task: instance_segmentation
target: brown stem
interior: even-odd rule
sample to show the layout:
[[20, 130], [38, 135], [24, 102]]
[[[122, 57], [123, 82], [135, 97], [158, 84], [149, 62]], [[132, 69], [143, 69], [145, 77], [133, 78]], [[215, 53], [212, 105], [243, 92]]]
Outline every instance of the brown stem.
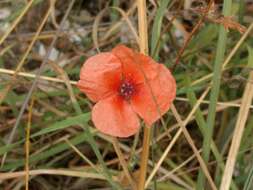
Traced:
[[[139, 35], [140, 41], [139, 39], [140, 52], [147, 55], [148, 53], [148, 42], [147, 27], [146, 8], [146, 0], [138, 0], [138, 15], [139, 31]], [[143, 190], [144, 188], [147, 170], [148, 161], [149, 153], [150, 135], [150, 131], [151, 131], [150, 127], [145, 127], [144, 130], [143, 149], [142, 156], [141, 154], [140, 173], [138, 183], [138, 190]]]
[[143, 148], [143, 150], [141, 156], [140, 174], [139, 177], [138, 190], [144, 190], [145, 183], [147, 170], [148, 161], [149, 153], [150, 136], [151, 131], [150, 127], [145, 127], [144, 130]]

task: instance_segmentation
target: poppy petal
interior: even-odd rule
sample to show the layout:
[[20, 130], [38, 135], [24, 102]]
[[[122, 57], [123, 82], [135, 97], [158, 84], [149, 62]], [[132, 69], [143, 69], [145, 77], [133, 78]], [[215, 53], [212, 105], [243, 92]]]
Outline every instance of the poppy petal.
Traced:
[[[137, 90], [134, 96], [132, 96], [131, 100], [131, 104], [133, 108], [133, 109], [145, 122], [148, 126], [151, 126], [155, 121], [159, 119], [161, 115], [165, 114], [168, 110], [171, 104], [175, 97], [176, 93], [176, 84], [174, 79], [170, 72], [164, 65], [160, 64], [159, 65], [158, 76], [154, 79], [153, 80], [149, 80], [148, 84], [144, 84], [140, 85], [137, 86]], [[159, 110], [158, 108], [159, 105]]]
[[139, 129], [139, 121], [138, 117], [132, 109], [129, 103], [125, 101], [120, 97], [116, 95], [111, 97], [110, 97], [100, 101], [96, 103], [92, 110], [92, 121], [93, 121], [96, 128], [100, 131], [104, 133], [112, 136], [121, 137], [128, 137], [136, 133]]
[[120, 82], [121, 74], [121, 64], [117, 57], [115, 56], [111, 53], [101, 53], [91, 57], [86, 61], [82, 67], [80, 74], [80, 80], [79, 80], [77, 85], [81, 91], [85, 93], [91, 100], [95, 102], [116, 93]]
[[[121, 61], [122, 65], [122, 70], [124, 77], [128, 78], [132, 80], [137, 84], [142, 83], [145, 81], [145, 77], [149, 79], [151, 79], [155, 78], [157, 74], [157, 70], [159, 66], [159, 64], [157, 63], [151, 58], [140, 53], [134, 52], [133, 50], [122, 45], [117, 45], [112, 51], [113, 54]], [[144, 74], [145, 72], [145, 76], [144, 78]]]

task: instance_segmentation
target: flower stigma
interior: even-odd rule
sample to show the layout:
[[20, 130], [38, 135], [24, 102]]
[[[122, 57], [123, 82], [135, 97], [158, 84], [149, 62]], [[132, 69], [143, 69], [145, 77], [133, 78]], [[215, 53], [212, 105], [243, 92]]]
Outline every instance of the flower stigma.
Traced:
[[135, 90], [134, 87], [134, 86], [131, 82], [127, 81], [123, 81], [120, 86], [119, 88], [119, 92], [120, 96], [124, 98], [125, 100], [129, 100], [133, 94]]

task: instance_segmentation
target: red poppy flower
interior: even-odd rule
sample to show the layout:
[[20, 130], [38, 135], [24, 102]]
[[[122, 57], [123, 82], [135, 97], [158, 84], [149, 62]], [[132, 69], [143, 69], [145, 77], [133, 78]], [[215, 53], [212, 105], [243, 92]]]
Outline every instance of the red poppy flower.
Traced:
[[176, 84], [174, 79], [169, 70], [163, 65], [157, 63], [149, 57], [134, 51], [122, 45], [119, 45], [110, 52], [100, 53], [88, 59], [83, 66], [80, 73], [80, 79], [77, 85], [92, 101], [97, 102], [93, 108], [92, 113], [92, 119], [97, 129], [106, 134], [119, 137], [127, 137], [135, 134], [138, 130], [140, 125], [138, 116], [142, 118], [148, 126], [149, 126], [161, 117], [165, 113], [166, 113], [175, 97], [176, 91]]

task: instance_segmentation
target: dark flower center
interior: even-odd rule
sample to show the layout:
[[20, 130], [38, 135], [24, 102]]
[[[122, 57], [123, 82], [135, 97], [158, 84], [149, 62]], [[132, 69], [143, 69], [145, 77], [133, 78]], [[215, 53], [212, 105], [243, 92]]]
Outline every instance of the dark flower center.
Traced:
[[120, 97], [121, 95], [124, 99], [129, 100], [133, 94], [135, 90], [134, 87], [134, 86], [131, 82], [127, 81], [123, 81], [120, 86], [119, 91]]

